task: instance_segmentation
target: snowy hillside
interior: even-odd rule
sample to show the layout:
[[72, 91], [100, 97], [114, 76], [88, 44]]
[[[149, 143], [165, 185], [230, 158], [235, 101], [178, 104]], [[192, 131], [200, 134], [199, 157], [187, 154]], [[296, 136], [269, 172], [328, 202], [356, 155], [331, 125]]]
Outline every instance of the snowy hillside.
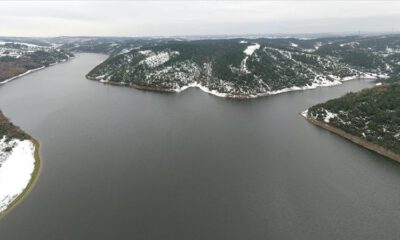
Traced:
[[149, 90], [173, 91], [178, 92], [191, 87], [198, 87], [203, 90], [219, 96], [230, 97], [249, 98], [268, 95], [289, 91], [315, 88], [319, 86], [328, 86], [340, 84], [344, 81], [357, 78], [367, 78], [386, 77], [398, 72], [400, 61], [398, 53], [400, 49], [400, 36], [377, 36], [373, 37], [351, 37], [312, 39], [307, 40], [299, 39], [238, 39], [183, 41], [168, 41], [143, 44], [113, 56], [95, 68], [86, 76], [90, 79], [97, 80], [102, 82], [126, 85]]
[[57, 48], [50, 45], [38, 45], [30, 43], [20, 42], [4, 41], [0, 41], [0, 84], [6, 82], [15, 78], [22, 74], [28, 73], [33, 70], [38, 69], [60, 62], [68, 60], [69, 58], [73, 56], [72, 54], [63, 50]]

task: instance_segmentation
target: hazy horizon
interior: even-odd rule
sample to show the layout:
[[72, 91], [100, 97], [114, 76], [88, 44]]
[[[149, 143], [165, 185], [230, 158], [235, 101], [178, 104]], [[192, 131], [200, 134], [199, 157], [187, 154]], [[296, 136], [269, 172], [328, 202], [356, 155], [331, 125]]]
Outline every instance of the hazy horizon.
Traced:
[[0, 36], [35, 37], [74, 36], [160, 37], [179, 36], [236, 35], [320, 34], [340, 33], [375, 32], [397, 32], [400, 28], [400, 2], [388, 1], [352, 1], [348, 2], [340, 1], [253, 1], [249, 2], [237, 1], [133, 1], [109, 2], [103, 1], [17, 1], [15, 2], [0, 2], [1, 16]]
[[327, 37], [344, 36], [342, 37], [351, 36], [368, 36], [391, 35], [399, 35], [400, 31], [357, 31], [348, 31], [346, 32], [326, 32], [304, 33], [300, 32], [296, 33], [292, 32], [272, 33], [263, 33], [241, 34], [240, 33], [234, 34], [204, 34], [174, 35], [143, 35], [139, 36], [119, 35], [54, 35], [42, 36], [28, 35], [24, 36], [18, 35], [0, 35], [0, 38], [6, 39], [7, 38], [23, 39], [26, 38], [44, 39], [49, 38], [116, 38], [142, 38], [146, 39], [148, 38], [161, 39], [165, 38], [198, 39], [216, 39], [251, 38], [312, 38], [320, 38]]

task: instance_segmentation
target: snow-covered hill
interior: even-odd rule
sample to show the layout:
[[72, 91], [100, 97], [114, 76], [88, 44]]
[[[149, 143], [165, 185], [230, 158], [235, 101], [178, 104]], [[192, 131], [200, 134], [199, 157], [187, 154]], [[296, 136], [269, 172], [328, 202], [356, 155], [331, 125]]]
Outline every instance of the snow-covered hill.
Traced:
[[159, 41], [155, 43], [149, 42], [114, 55], [88, 73], [87, 78], [103, 82], [118, 84], [151, 90], [173, 91], [178, 92], [191, 87], [198, 87], [203, 90], [219, 96], [228, 97], [249, 98], [274, 94], [289, 91], [315, 88], [319, 86], [328, 86], [340, 84], [344, 81], [357, 78], [386, 77], [397, 73], [399, 68], [400, 36], [388, 36], [358, 37], [351, 37], [312, 39], [237, 39], [185, 41]]
[[68, 52], [50, 45], [38, 45], [31, 43], [7, 41], [0, 41], [0, 84], [8, 81], [13, 79], [18, 76], [31, 72], [33, 70], [38, 69], [60, 62], [67, 60], [74, 55]]

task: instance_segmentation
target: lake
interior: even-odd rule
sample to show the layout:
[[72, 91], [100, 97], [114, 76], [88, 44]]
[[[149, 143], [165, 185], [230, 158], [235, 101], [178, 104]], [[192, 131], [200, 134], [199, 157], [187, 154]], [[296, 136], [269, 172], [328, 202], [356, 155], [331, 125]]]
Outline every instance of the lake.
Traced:
[[0, 239], [8, 240], [27, 239], [33, 240], [110, 239], [188, 240], [301, 239], [397, 239], [400, 235], [400, 164], [365, 149], [329, 132], [308, 123], [298, 113], [317, 103], [374, 85], [372, 80], [354, 80], [338, 86], [288, 93], [251, 100], [234, 100], [215, 97], [196, 89], [190, 89], [178, 94], [172, 94], [142, 91], [130, 88], [107, 85], [85, 79], [84, 75], [107, 57], [99, 54], [78, 54], [75, 59], [31, 74], [0, 87], [0, 109], [16, 124], [40, 141], [43, 166], [38, 182], [24, 201], [0, 221]]

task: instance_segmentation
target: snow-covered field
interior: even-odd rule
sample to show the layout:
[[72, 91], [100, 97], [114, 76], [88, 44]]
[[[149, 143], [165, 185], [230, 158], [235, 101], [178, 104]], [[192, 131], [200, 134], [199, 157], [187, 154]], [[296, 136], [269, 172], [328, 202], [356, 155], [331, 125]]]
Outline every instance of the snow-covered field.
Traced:
[[[21, 194], [28, 185], [32, 177], [35, 166], [35, 158], [34, 154], [35, 150], [35, 145], [29, 140], [22, 140], [14, 139], [8, 142], [4, 141], [6, 140], [5, 135], [0, 141], [0, 213], [6, 210], [11, 203]], [[7, 149], [11, 149], [12, 150], [7, 152]]]

